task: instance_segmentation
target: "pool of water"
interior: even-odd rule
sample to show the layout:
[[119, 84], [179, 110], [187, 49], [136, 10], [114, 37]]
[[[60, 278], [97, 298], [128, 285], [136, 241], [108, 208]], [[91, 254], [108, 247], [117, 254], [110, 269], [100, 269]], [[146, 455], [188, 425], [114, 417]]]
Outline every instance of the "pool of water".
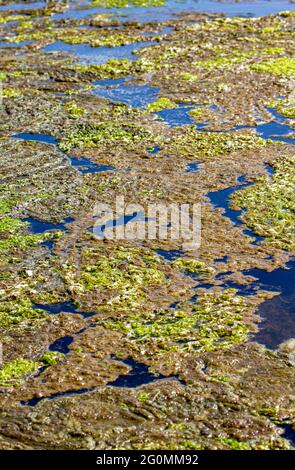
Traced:
[[42, 50], [46, 52], [63, 52], [73, 54], [77, 57], [79, 63], [85, 65], [90, 64], [97, 65], [106, 63], [110, 59], [123, 59], [135, 60], [137, 56], [136, 51], [141, 48], [152, 46], [154, 43], [150, 41], [144, 41], [126, 45], [113, 47], [92, 47], [86, 44], [68, 44], [62, 41], [58, 41], [45, 47]]
[[131, 77], [114, 80], [101, 80], [93, 83], [96, 87], [93, 93], [99, 97], [103, 97], [112, 101], [123, 103], [135, 108], [145, 108], [148, 104], [157, 100], [159, 93], [159, 88], [150, 86], [146, 84], [142, 85], [137, 85], [129, 83]]
[[160, 7], [146, 8], [141, 7], [115, 8], [106, 9], [104, 8], [87, 8], [83, 10], [75, 10], [74, 5], [71, 1], [71, 9], [62, 13], [55, 14], [54, 19], [73, 18], [84, 18], [90, 15], [101, 13], [110, 13], [122, 21], [135, 21], [143, 23], [154, 21], [166, 21], [175, 17], [175, 15], [184, 11], [191, 12], [223, 13], [227, 16], [255, 17], [294, 9], [294, 6], [287, 0], [263, 0], [240, 2], [234, 2], [230, 0], [227, 2], [220, 2], [212, 0], [167, 0], [164, 6]]

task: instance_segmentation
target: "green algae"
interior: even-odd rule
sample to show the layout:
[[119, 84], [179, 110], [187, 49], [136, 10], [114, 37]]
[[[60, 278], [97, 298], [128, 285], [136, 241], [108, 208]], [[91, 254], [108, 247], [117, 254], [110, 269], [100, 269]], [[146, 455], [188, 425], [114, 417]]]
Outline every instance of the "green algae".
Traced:
[[197, 274], [213, 274], [214, 272], [214, 268], [209, 267], [203, 262], [198, 260], [192, 259], [179, 258], [177, 259], [171, 263], [173, 267], [176, 267], [177, 269], [184, 270], [190, 273]]
[[295, 237], [294, 233], [295, 217], [294, 192], [295, 180], [295, 159], [294, 154], [280, 158], [272, 163], [275, 172], [272, 178], [265, 176], [258, 178], [254, 184], [249, 187], [234, 193], [231, 197], [231, 204], [233, 208], [245, 209], [245, 213], [240, 217], [244, 222], [253, 229], [256, 234], [266, 237], [266, 242], [274, 246], [286, 249], [295, 249]]
[[36, 234], [12, 235], [4, 239], [0, 239], [0, 254], [6, 254], [10, 252], [15, 249], [22, 250], [26, 250], [30, 248], [34, 247], [41, 243], [45, 241], [54, 239], [59, 237], [63, 234], [60, 232], [56, 232], [54, 233], [49, 233], [40, 235]]
[[213, 133], [215, 132], [208, 133], [200, 132], [195, 130], [194, 126], [187, 126], [184, 132], [173, 140], [170, 145], [170, 149], [180, 154], [193, 154], [199, 157], [212, 157], [219, 156], [230, 153], [245, 150], [257, 149], [262, 148], [271, 143], [271, 141], [266, 140], [253, 134], [244, 134], [232, 132], [227, 133], [223, 132]]
[[257, 72], [262, 73], [267, 73], [288, 78], [295, 77], [295, 58], [276, 58], [278, 59], [273, 59], [257, 63], [250, 65], [250, 69]]
[[95, 147], [105, 143], [119, 143], [127, 145], [139, 143], [143, 141], [150, 141], [153, 137], [152, 133], [148, 130], [136, 124], [128, 123], [102, 122], [95, 125], [89, 125], [87, 126], [83, 125], [79, 126], [77, 130], [70, 134], [60, 142], [59, 147], [64, 151], [69, 151], [72, 147], [87, 148]]
[[59, 352], [53, 351], [47, 351], [41, 356], [40, 361], [42, 362], [46, 365], [44, 366], [51, 366], [55, 365], [59, 362], [64, 358], [64, 354]]
[[230, 69], [234, 67], [235, 65], [243, 63], [245, 59], [241, 57], [221, 57], [217, 59], [211, 59], [204, 61], [202, 61], [194, 62], [194, 66], [208, 70], [220, 69], [224, 70], [225, 69]]
[[121, 319], [112, 318], [98, 323], [105, 328], [121, 332], [142, 354], [149, 351], [158, 354], [174, 351], [185, 351], [198, 352], [211, 351], [217, 349], [229, 348], [248, 339], [249, 328], [243, 321], [243, 314], [247, 312], [248, 305], [244, 298], [235, 294], [231, 289], [220, 294], [207, 293], [202, 295], [196, 304], [190, 305], [189, 311], [181, 310], [170, 310], [159, 313], [141, 313]]
[[3, 217], [5, 218], [0, 218], [0, 235], [7, 233], [10, 234], [14, 234], [18, 233], [24, 229], [28, 224], [17, 219], [10, 217]]
[[144, 304], [146, 296], [145, 293], [145, 287], [152, 286], [163, 285], [165, 278], [163, 272], [158, 269], [160, 261], [158, 257], [154, 255], [135, 248], [122, 248], [114, 251], [111, 256], [100, 256], [93, 250], [86, 250], [84, 253], [84, 259], [90, 264], [83, 264], [79, 269], [79, 278], [75, 278], [75, 266], [67, 266], [65, 272], [65, 278], [72, 291], [83, 296], [89, 292], [94, 292], [108, 294], [110, 298], [101, 303], [100, 308], [106, 310], [115, 308], [126, 310], [133, 310]]
[[[22, 15], [5, 15], [7, 16], [2, 16], [0, 18], [0, 24], [4, 24], [10, 22], [17, 21], [21, 21], [26, 19], [26, 16]], [[1, 12], [1, 15], [2, 15], [3, 12]]]
[[171, 109], [176, 107], [176, 104], [174, 103], [169, 99], [164, 97], [160, 97], [158, 100], [147, 105], [147, 110], [150, 112], [157, 112], [166, 109]]
[[142, 41], [142, 37], [138, 34], [129, 34], [121, 31], [111, 34], [107, 31], [102, 30], [77, 28], [68, 28], [64, 27], [62, 28], [50, 28], [39, 31], [35, 31], [33, 27], [31, 31], [23, 31], [11, 37], [7, 37], [5, 41], [12, 43], [20, 43], [26, 41], [44, 41], [48, 44], [58, 41], [62, 41], [68, 44], [88, 44], [92, 47], [114, 47], [126, 45]]
[[4, 88], [2, 91], [2, 96], [5, 98], [17, 98], [21, 96], [22, 96], [22, 92], [20, 90], [13, 88]]
[[14, 325], [27, 325], [46, 318], [48, 317], [48, 314], [44, 311], [40, 309], [34, 309], [30, 300], [26, 298], [20, 298], [20, 299], [8, 301], [0, 301], [0, 327], [5, 328], [10, 327]]
[[7, 363], [2, 366], [0, 370], [0, 385], [5, 387], [14, 386], [20, 384], [23, 378], [27, 375], [37, 370], [39, 364], [35, 362], [25, 359], [20, 358], [13, 361]]
[[251, 445], [247, 442], [238, 441], [237, 439], [221, 437], [215, 440], [224, 444], [229, 448], [232, 450], [250, 450], [252, 449]]
[[77, 119], [81, 117], [85, 114], [85, 109], [79, 106], [75, 102], [71, 101], [72, 102], [67, 102], [65, 106], [68, 113], [70, 117], [74, 118], [72, 119]]

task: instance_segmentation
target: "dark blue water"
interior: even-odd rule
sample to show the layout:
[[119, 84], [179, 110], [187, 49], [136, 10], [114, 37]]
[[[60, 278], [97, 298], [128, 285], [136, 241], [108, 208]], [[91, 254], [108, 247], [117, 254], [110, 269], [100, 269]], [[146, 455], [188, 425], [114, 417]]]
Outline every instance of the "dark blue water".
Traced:
[[111, 59], [121, 59], [123, 58], [131, 60], [135, 60], [137, 58], [135, 51], [141, 48], [148, 47], [155, 44], [149, 41], [144, 41], [122, 46], [110, 47], [92, 47], [87, 44], [68, 44], [62, 41], [58, 41], [45, 47], [42, 50], [46, 52], [61, 52], [70, 53], [76, 55], [80, 64], [92, 64], [96, 65], [105, 63]]
[[130, 358], [128, 359], [120, 361], [131, 367], [130, 373], [123, 375], [119, 376], [116, 380], [107, 384], [108, 386], [117, 387], [122, 387], [133, 388], [156, 381], [157, 380], [168, 378], [166, 376], [159, 374], [153, 374], [149, 372], [149, 368], [145, 364], [139, 363]]
[[77, 159], [73, 157], [69, 156], [68, 157], [70, 160], [72, 166], [77, 168], [82, 174], [97, 173], [103, 172], [106, 171], [116, 171], [116, 169], [114, 166], [106, 165], [102, 165], [96, 164], [90, 160], [86, 158], [81, 158]]
[[[154, 113], [157, 115], [166, 123], [170, 126], [173, 127], [185, 125], [194, 124], [198, 127], [198, 126], [192, 118], [189, 113], [190, 110], [194, 109], [194, 106], [184, 105], [186, 104], [181, 104], [176, 107], [169, 109], [165, 109], [161, 111]], [[200, 124], [200, 127], [204, 127], [206, 124]]]
[[182, 250], [168, 250], [158, 249], [157, 248], [156, 253], [161, 256], [167, 261], [172, 261], [176, 259], [184, 256], [184, 251]]
[[107, 229], [111, 229], [120, 226], [126, 226], [127, 224], [141, 222], [148, 223], [150, 219], [146, 217], [143, 212], [133, 212], [133, 213], [121, 215], [117, 219], [111, 218], [105, 223], [101, 225], [96, 225], [89, 229], [97, 238], [101, 239], [108, 238], [109, 232]]
[[68, 224], [74, 221], [74, 219], [70, 217], [66, 218], [63, 223], [53, 223], [42, 221], [41, 220], [30, 217], [21, 220], [24, 222], [26, 222], [30, 224], [29, 231], [34, 234], [39, 234], [52, 230], [62, 230], [62, 231], [66, 230], [66, 224]]
[[280, 292], [282, 295], [287, 296], [291, 295], [293, 293], [295, 284], [295, 259], [286, 264], [287, 269], [281, 268], [271, 271], [267, 271], [259, 269], [252, 269], [244, 271], [243, 270], [243, 274], [255, 277], [260, 285], [264, 290]]
[[92, 92], [96, 95], [110, 100], [114, 102], [118, 102], [123, 103], [135, 108], [145, 108], [148, 104], [157, 100], [159, 92], [159, 88], [146, 85], [135, 85], [126, 83], [131, 77], [126, 77], [128, 78], [113, 80], [104, 80], [93, 82], [98, 87]]
[[49, 346], [49, 351], [54, 351], [59, 352], [64, 354], [68, 354], [70, 351], [69, 347], [72, 343], [74, 339], [73, 336], [70, 336], [68, 335], [58, 339]]
[[[223, 209], [223, 215], [228, 218], [236, 225], [244, 225], [244, 223], [239, 219], [243, 212], [242, 210], [235, 210], [230, 208], [230, 196], [235, 192], [240, 189], [242, 189], [252, 184], [248, 182], [244, 183], [245, 178], [242, 176], [238, 178], [239, 185], [224, 189], [219, 191], [213, 192], [208, 193], [207, 195], [211, 202], [215, 207]], [[253, 238], [254, 240], [252, 244], [257, 244], [263, 240], [263, 237], [255, 234], [253, 230], [248, 228], [244, 228], [243, 232]]]
[[36, 141], [41, 143], [45, 143], [54, 145], [58, 145], [58, 144], [57, 140], [53, 137], [49, 135], [45, 134], [20, 133], [18, 134], [12, 135], [12, 138], [20, 139], [25, 140], [32, 141]]
[[194, 163], [189, 163], [186, 168], [186, 172], [189, 173], [196, 173], [200, 168], [200, 163], [198, 162], [192, 162]]
[[283, 430], [284, 428], [284, 434], [283, 432], [282, 437], [286, 439], [294, 446], [295, 446], [295, 431], [294, 427], [290, 424], [279, 424], [279, 428], [280, 426]]
[[152, 155], [156, 155], [160, 150], [160, 147], [159, 146], [155, 146], [151, 148], [148, 148], [146, 149], [148, 153]]
[[34, 304], [34, 309], [41, 309], [52, 315], [63, 313], [68, 313], [75, 314], [83, 316], [83, 318], [88, 318], [93, 316], [97, 314], [97, 312], [86, 312], [77, 310], [77, 308], [73, 302], [69, 301], [64, 301], [66, 302], [61, 302], [50, 304]]

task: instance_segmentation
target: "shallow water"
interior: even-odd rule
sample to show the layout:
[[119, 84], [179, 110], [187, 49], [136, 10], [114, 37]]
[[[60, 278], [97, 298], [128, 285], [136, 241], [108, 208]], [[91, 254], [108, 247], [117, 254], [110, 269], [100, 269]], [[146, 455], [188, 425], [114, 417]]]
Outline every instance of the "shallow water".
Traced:
[[151, 46], [153, 43], [149, 41], [144, 41], [126, 45], [113, 47], [92, 47], [86, 44], [68, 44], [62, 41], [58, 41], [41, 49], [45, 52], [63, 52], [73, 54], [78, 58], [78, 62], [83, 65], [92, 64], [96, 65], [105, 63], [111, 59], [123, 59], [136, 60], [136, 52], [138, 49]]
[[287, 10], [292, 10], [293, 6], [289, 1], [283, 0], [261, 0], [237, 3], [231, 1], [225, 2], [221, 2], [206, 0], [167, 0], [165, 6], [150, 8], [135, 7], [106, 9], [102, 8], [92, 8], [81, 10], [74, 10], [74, 5], [71, 5], [71, 10], [58, 14], [54, 15], [54, 19], [71, 18], [85, 18], [91, 14], [104, 13], [109, 13], [113, 14], [122, 21], [135, 21], [145, 23], [151, 21], [167, 21], [183, 11], [196, 12], [223, 13], [227, 16], [231, 17], [235, 16], [250, 17], [260, 16]]
[[101, 80], [93, 83], [96, 87], [93, 93], [99, 97], [103, 97], [112, 101], [123, 103], [136, 108], [145, 108], [148, 104], [157, 100], [159, 93], [159, 88], [150, 86], [146, 84], [144, 85], [136, 85], [127, 83], [131, 77], [114, 80]]

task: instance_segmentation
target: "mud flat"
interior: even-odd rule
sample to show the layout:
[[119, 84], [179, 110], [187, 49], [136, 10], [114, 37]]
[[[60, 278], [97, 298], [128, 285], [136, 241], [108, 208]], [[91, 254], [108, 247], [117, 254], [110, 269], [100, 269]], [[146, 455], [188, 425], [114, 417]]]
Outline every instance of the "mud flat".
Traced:
[[[278, 2], [240, 3], [139, 1], [128, 3], [96, 0], [79, 5], [75, 2], [55, 2], [49, 7], [40, 2], [0, 2], [0, 80], [2, 95], [0, 113], [0, 340], [3, 346], [3, 363], [0, 369], [0, 449], [294, 449], [295, 422], [294, 203], [295, 163], [294, 31], [295, 15], [293, 11], [279, 13]], [[202, 213], [202, 244], [196, 253], [183, 251], [183, 240], [108, 240], [95, 237], [95, 203], [112, 203], [119, 194], [131, 205], [201, 203]], [[129, 226], [144, 216], [133, 210], [115, 223], [112, 218], [99, 228], [101, 233], [113, 224]], [[280, 2], [287, 11], [293, 4]]]

